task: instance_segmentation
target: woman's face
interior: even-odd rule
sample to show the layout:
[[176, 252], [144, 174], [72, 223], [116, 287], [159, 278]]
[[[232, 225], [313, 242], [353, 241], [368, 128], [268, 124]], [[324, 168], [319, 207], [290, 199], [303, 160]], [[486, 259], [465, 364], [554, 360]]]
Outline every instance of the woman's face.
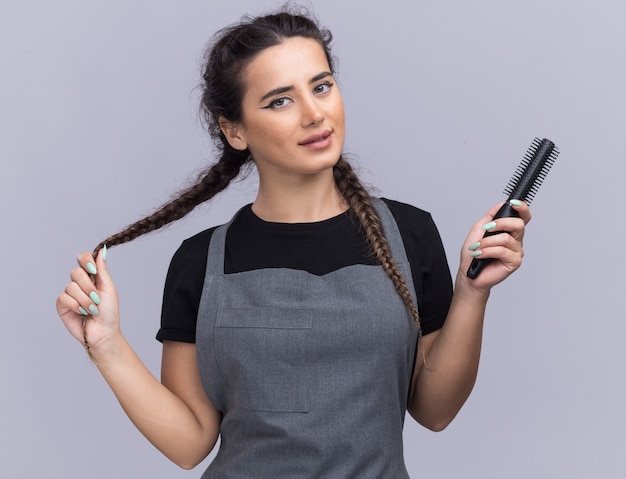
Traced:
[[246, 89], [243, 100], [243, 120], [224, 133], [234, 147], [240, 149], [249, 148], [262, 178], [271, 175], [307, 175], [319, 173], [335, 165], [343, 149], [345, 133], [345, 122], [343, 104], [339, 90], [332, 75], [323, 49], [315, 40], [299, 37], [285, 39], [282, 44], [265, 49], [249, 64], [245, 72]]

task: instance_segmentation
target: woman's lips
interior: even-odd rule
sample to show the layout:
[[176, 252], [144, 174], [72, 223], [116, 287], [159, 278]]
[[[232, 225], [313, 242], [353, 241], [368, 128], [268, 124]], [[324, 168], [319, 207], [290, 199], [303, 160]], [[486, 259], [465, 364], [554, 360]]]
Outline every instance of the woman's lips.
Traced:
[[301, 146], [312, 149], [319, 149], [324, 148], [328, 146], [332, 143], [332, 130], [327, 130], [318, 134], [312, 135], [298, 144]]

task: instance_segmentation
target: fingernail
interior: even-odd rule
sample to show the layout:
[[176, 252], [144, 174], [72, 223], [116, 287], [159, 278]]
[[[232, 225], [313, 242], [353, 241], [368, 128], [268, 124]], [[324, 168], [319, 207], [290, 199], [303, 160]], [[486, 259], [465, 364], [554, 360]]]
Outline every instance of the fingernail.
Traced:
[[489, 231], [495, 228], [496, 224], [493, 220], [492, 222], [486, 223], [486, 224], [482, 226], [482, 229], [486, 231]]
[[81, 315], [86, 316], [88, 315], [88, 312], [81, 306], [79, 306], [78, 310]]
[[471, 251], [477, 250], [480, 246], [480, 242], [476, 242], [472, 244], [467, 248]]
[[86, 270], [87, 269], [89, 273], [94, 275], [97, 274], [97, 270], [94, 264], [90, 262], [88, 262], [86, 266]]
[[99, 295], [94, 291], [89, 294], [89, 296], [93, 302], [97, 305], [99, 305], [101, 301]]
[[97, 307], [93, 304], [88, 307], [89, 311], [93, 316], [97, 316], [99, 315], [99, 311]]
[[475, 250], [470, 253], [470, 256], [475, 258], [476, 257], [480, 256], [482, 253], [482, 251], [480, 250]]
[[104, 245], [102, 251], [102, 257], [104, 261], [106, 261], [107, 255], [107, 247], [108, 246]]
[[511, 199], [509, 202], [511, 205], [519, 207], [520, 206], [522, 206], [522, 202], [519, 200], [515, 199]]

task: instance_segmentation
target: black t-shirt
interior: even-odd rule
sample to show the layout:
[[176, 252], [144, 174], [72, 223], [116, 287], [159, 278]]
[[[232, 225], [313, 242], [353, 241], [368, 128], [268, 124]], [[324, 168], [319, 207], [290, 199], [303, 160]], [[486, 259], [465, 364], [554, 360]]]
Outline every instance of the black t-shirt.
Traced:
[[[302, 270], [321, 276], [344, 267], [356, 264], [379, 264], [370, 252], [364, 233], [351, 210], [327, 220], [311, 223], [276, 223], [263, 221], [252, 212], [251, 205], [247, 205], [238, 214], [227, 231], [224, 264], [224, 274], [268, 268], [288, 268]], [[430, 214], [412, 206], [383, 198], [397, 223], [409, 261], [416, 293], [423, 335], [441, 328], [445, 320], [452, 296], [452, 281], [441, 239]], [[195, 343], [196, 320], [205, 276], [208, 247], [214, 228], [210, 228], [184, 241], [172, 258], [165, 284], [160, 329], [157, 335], [158, 341], [169, 340]]]

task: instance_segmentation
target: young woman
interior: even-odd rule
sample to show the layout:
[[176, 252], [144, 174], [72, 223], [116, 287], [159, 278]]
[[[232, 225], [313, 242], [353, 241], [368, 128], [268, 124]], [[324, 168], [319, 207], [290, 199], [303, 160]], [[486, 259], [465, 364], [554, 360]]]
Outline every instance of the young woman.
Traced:
[[[409, 205], [370, 197], [343, 156], [345, 125], [342, 100], [334, 77], [329, 34], [305, 15], [285, 11], [248, 20], [220, 31], [207, 57], [202, 104], [210, 132], [222, 150], [221, 157], [198, 183], [156, 212], [99, 244], [94, 254], [81, 253], [69, 283], [57, 301], [57, 312], [71, 333], [87, 350], [133, 423], [162, 452], [181, 467], [192, 468], [206, 457], [221, 436], [220, 450], [203, 477], [394, 477], [408, 477], [402, 454], [402, 429], [405, 412], [429, 429], [440, 431], [451, 422], [469, 395], [477, 374], [485, 307], [492, 286], [503, 280], [521, 265], [523, 232], [531, 214], [524, 203], [512, 201], [521, 218], [492, 219], [498, 205], [474, 225], [464, 243], [454, 291], [439, 235], [429, 215]], [[172, 260], [165, 287], [162, 322], [158, 337], [163, 343], [161, 382], [139, 360], [121, 332], [117, 293], [106, 266], [106, 247], [126, 242], [180, 218], [227, 187], [243, 166], [252, 161], [259, 172], [258, 194], [253, 204], [243, 207], [229, 224], [205, 231], [183, 242]], [[469, 280], [465, 273], [473, 257], [494, 258], [477, 279]], [[509, 232], [483, 238], [484, 229]]]

